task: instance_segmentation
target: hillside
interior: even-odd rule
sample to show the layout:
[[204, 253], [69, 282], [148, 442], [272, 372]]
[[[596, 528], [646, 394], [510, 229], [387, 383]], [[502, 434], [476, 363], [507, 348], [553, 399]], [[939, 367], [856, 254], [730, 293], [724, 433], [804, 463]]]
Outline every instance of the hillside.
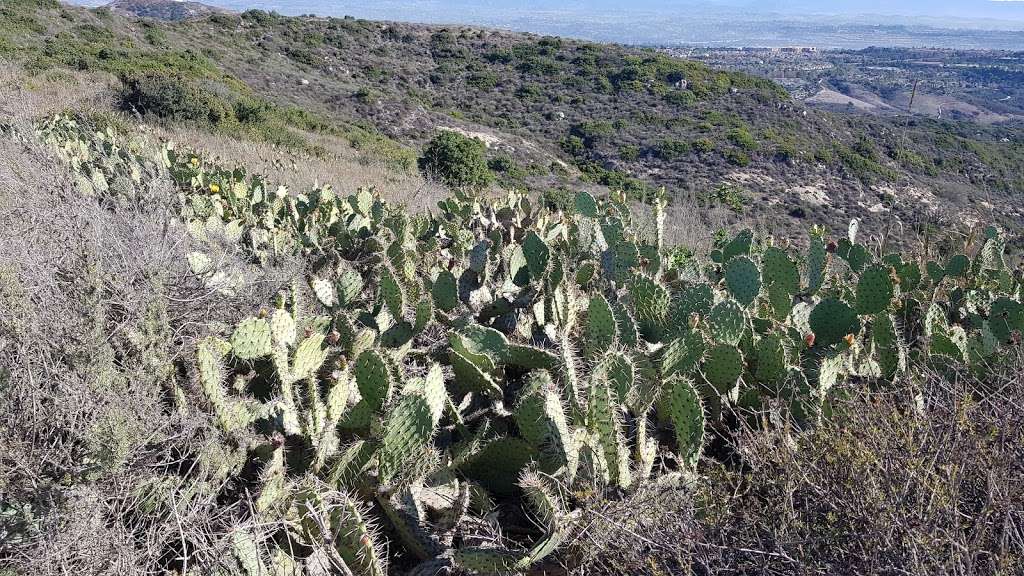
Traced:
[[[701, 64], [633, 49], [490, 30], [432, 27], [342, 19], [286, 18], [253, 10], [241, 15], [220, 14], [178, 23], [138, 22], [70, 8], [41, 8], [34, 2], [20, 0], [4, 10], [17, 10], [35, 26], [5, 26], [0, 45], [26, 49], [17, 55], [39, 68], [60, 65], [112, 71], [130, 83], [138, 77], [167, 76], [195, 95], [197, 105], [221, 92], [240, 89], [264, 99], [312, 113], [327, 120], [370, 128], [400, 143], [419, 147], [439, 129], [455, 129], [484, 139], [503, 185], [545, 190], [569, 187], [581, 180], [639, 195], [664, 186], [672, 194], [730, 207], [736, 220], [755, 219], [796, 239], [810, 221], [840, 226], [855, 216], [875, 226], [895, 218], [908, 228], [946, 220], [994, 218], [1013, 226], [1021, 223], [1022, 144], [1019, 134], [997, 127], [916, 119], [908, 121], [825, 113], [796, 103], [777, 85], [745, 74], [716, 71]], [[203, 113], [154, 109], [140, 111], [194, 121]], [[44, 32], [53, 36], [38, 53], [39, 35]], [[169, 72], [168, 65], [177, 60], [188, 63]]]
[[[680, 67], [695, 98], [684, 111], [734, 102], [789, 118], [787, 97], [769, 83], [674, 60], [634, 61], [630, 50], [484, 31], [454, 39], [438, 30], [410, 25], [398, 40], [373, 40], [392, 25], [350, 21], [282, 20], [262, 14], [218, 15], [174, 25], [125, 20], [109, 10], [68, 10], [46, 0], [13, 0], [0, 10], [0, 576], [480, 576], [730, 574], [962, 574], [1002, 576], [1019, 573], [1024, 561], [1024, 271], [1016, 251], [1022, 230], [960, 216], [956, 226], [913, 227], [853, 219], [836, 232], [811, 222], [796, 236], [774, 222], [810, 220], [759, 207], [735, 189], [649, 191], [676, 175], [621, 172], [601, 156], [637, 125], [583, 120], [587, 104], [602, 114], [659, 105], [660, 72], [618, 73], [609, 90], [566, 86], [569, 54], [591, 54], [601, 66]], [[252, 32], [277, 43], [285, 30], [335, 25], [377, 52], [379, 92], [331, 95], [323, 71], [237, 37]], [[718, 135], [699, 163], [675, 146], [676, 159], [635, 157], [627, 166], [689, 166], [694, 180], [741, 169], [784, 170], [741, 125], [712, 125], [701, 133]], [[448, 84], [402, 85], [430, 61], [480, 61], [514, 79], [543, 66], [544, 86], [514, 109], [498, 86], [462, 95], [468, 72], [452, 64]], [[722, 150], [746, 150], [747, 167], [728, 166]], [[523, 50], [535, 50], [529, 70], [510, 71]], [[392, 41], [409, 46], [409, 64], [389, 52]], [[478, 58], [458, 46], [489, 47], [499, 55]], [[338, 76], [361, 90], [366, 71]], [[557, 119], [516, 124], [549, 109]], [[799, 127], [835, 118], [808, 114]]]
[[105, 8], [128, 16], [169, 21], [178, 21], [202, 17], [218, 13], [224, 13], [228, 11], [201, 3], [183, 0], [115, 0], [105, 5]]

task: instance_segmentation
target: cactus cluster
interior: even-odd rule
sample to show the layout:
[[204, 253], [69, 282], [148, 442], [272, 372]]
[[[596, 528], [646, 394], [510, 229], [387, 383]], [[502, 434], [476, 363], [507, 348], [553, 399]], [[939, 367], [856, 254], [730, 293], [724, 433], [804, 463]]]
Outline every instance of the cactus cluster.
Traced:
[[[267, 309], [200, 343], [190, 369], [206, 408], [255, 474], [239, 476], [257, 499], [254, 515], [287, 528], [260, 547], [242, 537], [236, 548], [243, 566], [295, 567], [317, 552], [346, 565], [353, 574], [384, 574], [389, 555], [491, 575], [526, 571], [555, 552], [577, 525], [580, 495], [614, 493], [695, 474], [712, 430], [725, 434], [742, 418], [755, 426], [814, 427], [849, 386], [914, 378], [919, 367], [961, 364], [981, 373], [1021, 340], [1024, 323], [1021, 278], [1004, 261], [1005, 241], [997, 229], [987, 228], [975, 254], [922, 263], [858, 243], [856, 225], [838, 243], [814, 229], [805, 251], [786, 250], [746, 229], [720, 243], [707, 263], [684, 269], [675, 266], [664, 243], [664, 195], [652, 198], [653, 231], [639, 225], [623, 194], [600, 198], [581, 192], [572, 211], [551, 211], [520, 192], [493, 199], [457, 195], [441, 201], [434, 212], [412, 215], [364, 189], [346, 197], [326, 187], [296, 195], [239, 171], [215, 168], [165, 146], [161, 162], [181, 191], [181, 217], [198, 241], [209, 229], [228, 230], [255, 264], [298, 253], [311, 263], [309, 277], [284, 290]], [[517, 529], [497, 532], [488, 520], [496, 515]]]

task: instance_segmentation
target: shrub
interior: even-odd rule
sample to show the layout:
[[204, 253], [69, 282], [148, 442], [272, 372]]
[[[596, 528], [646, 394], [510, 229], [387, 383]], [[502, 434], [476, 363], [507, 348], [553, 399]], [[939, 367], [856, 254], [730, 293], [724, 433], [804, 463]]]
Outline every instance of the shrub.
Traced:
[[628, 144], [619, 147], [619, 158], [625, 161], [634, 161], [638, 159], [640, 155], [640, 149], [637, 145]]
[[724, 205], [733, 211], [739, 213], [744, 211], [744, 193], [743, 189], [737, 186], [723, 183], [718, 186], [713, 192], [711, 196], [713, 201]]
[[572, 157], [581, 157], [586, 154], [587, 148], [582, 138], [571, 134], [561, 139], [559, 143], [561, 149]]
[[543, 90], [539, 85], [533, 84], [525, 84], [518, 87], [515, 93], [516, 97], [522, 100], [539, 100], [543, 94]]
[[493, 181], [493, 175], [488, 167], [486, 157], [486, 146], [480, 139], [468, 137], [453, 131], [441, 131], [427, 144], [419, 161], [420, 170], [426, 175], [436, 177], [451, 188], [478, 190], [485, 188]]
[[498, 83], [498, 79], [497, 75], [491, 72], [478, 72], [471, 75], [467, 80], [468, 85], [476, 89], [485, 90], [493, 89]]
[[555, 75], [559, 72], [560, 68], [557, 62], [549, 58], [544, 58], [538, 57], [536, 58], [530, 58], [521, 62], [516, 68], [522, 73], [545, 77], [550, 77]]
[[693, 106], [697, 101], [697, 97], [692, 91], [686, 90], [673, 90], [666, 93], [663, 97], [665, 101], [678, 106], [686, 108]]
[[729, 163], [737, 166], [744, 167], [749, 165], [751, 161], [750, 156], [741, 150], [735, 149], [731, 149], [725, 152], [725, 157]]
[[712, 152], [714, 149], [714, 143], [708, 138], [699, 138], [701, 139], [694, 140], [691, 144], [692, 149], [696, 152], [700, 154], [704, 154]]
[[657, 156], [662, 159], [668, 161], [674, 160], [690, 152], [690, 145], [686, 142], [675, 140], [664, 140], [658, 144], [657, 151]]
[[223, 99], [199, 86], [194, 81], [175, 75], [152, 73], [133, 77], [127, 80], [125, 90], [122, 96], [122, 106], [127, 109], [169, 120], [179, 121], [206, 122], [217, 125], [234, 120], [234, 111]]
[[756, 140], [747, 127], [741, 126], [728, 130], [726, 137], [730, 142], [746, 151], [752, 151], [757, 149], [758, 145]]
[[565, 188], [545, 189], [542, 195], [542, 199], [545, 206], [552, 210], [570, 211], [574, 209], [575, 203], [575, 193]]
[[588, 121], [574, 125], [570, 130], [570, 134], [581, 139], [585, 146], [592, 149], [601, 141], [608, 138], [615, 133], [616, 128], [613, 123], [602, 120]]
[[265, 27], [273, 24], [280, 18], [275, 12], [268, 12], [257, 9], [250, 9], [242, 13], [242, 18], [248, 20]]
[[377, 95], [372, 89], [365, 87], [360, 87], [353, 95], [356, 100], [363, 104], [367, 104], [367, 105], [375, 103], [377, 99]]

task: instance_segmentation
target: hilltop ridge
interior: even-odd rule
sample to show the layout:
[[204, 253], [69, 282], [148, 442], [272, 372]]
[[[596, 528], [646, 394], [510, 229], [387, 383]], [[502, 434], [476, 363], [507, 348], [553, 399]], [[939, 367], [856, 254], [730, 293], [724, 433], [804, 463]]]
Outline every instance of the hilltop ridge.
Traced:
[[103, 7], [130, 16], [170, 21], [177, 21], [198, 18], [217, 13], [229, 13], [229, 10], [199, 2], [187, 0], [113, 0]]

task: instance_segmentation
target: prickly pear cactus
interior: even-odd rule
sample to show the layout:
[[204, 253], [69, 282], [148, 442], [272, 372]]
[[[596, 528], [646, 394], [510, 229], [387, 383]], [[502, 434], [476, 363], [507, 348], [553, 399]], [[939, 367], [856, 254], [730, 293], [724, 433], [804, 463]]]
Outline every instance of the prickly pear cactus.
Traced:
[[[346, 196], [331, 189], [289, 190], [239, 168], [222, 167], [169, 145], [146, 157], [118, 137], [65, 115], [40, 123], [38, 135], [71, 164], [79, 193], [120, 203], [144, 201], [112, 183], [165, 174], [180, 194], [179, 216], [194, 245], [184, 267], [214, 291], [229, 292], [245, 285], [246, 277], [225, 277], [210, 256], [225, 240], [254, 267], [298, 257], [308, 264], [309, 277], [298, 278], [259, 314], [200, 340], [187, 368], [198, 402], [245, 462], [229, 480], [233, 492], [256, 495], [253, 513], [261, 524], [286, 527], [287, 533], [262, 543], [241, 532], [231, 548], [242, 567], [303, 566], [311, 553], [344, 563], [353, 574], [384, 574], [387, 556], [413, 558], [486, 574], [541, 571], [575, 525], [566, 494], [604, 495], [640, 489], [665, 470], [700, 472], [706, 438], [744, 420], [752, 426], [793, 426], [798, 433], [828, 417], [836, 395], [894, 385], [921, 372], [962, 366], [982, 374], [1021, 344], [1024, 321], [1021, 279], [1005, 251], [1010, 240], [990, 226], [959, 254], [931, 254], [932, 261], [908, 254], [878, 254], [858, 221], [835, 240], [822, 228], [812, 228], [806, 251], [798, 253], [747, 230], [716, 242], [709, 261], [681, 267], [666, 234], [668, 199], [662, 192], [638, 203], [617, 192], [602, 198], [582, 191], [570, 209], [551, 210], [518, 191], [494, 198], [459, 194], [441, 200], [433, 212], [413, 215], [364, 188]], [[515, 542], [497, 536], [486, 528], [496, 519], [512, 535]], [[645, 210], [653, 227], [634, 219]]]

